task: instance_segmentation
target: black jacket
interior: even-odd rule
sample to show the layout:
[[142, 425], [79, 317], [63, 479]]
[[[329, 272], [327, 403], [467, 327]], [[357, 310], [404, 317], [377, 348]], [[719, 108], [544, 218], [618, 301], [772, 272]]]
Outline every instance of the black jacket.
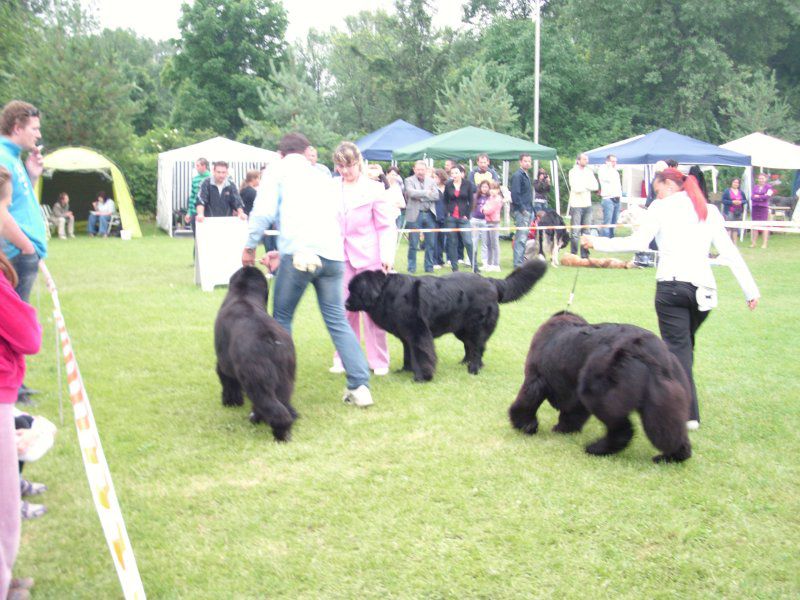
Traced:
[[243, 203], [236, 186], [232, 181], [228, 180], [223, 188], [221, 193], [213, 181], [213, 177], [209, 177], [202, 182], [198, 195], [197, 206], [204, 206], [204, 216], [209, 217], [221, 217], [232, 216], [237, 209], [244, 207]]
[[472, 208], [473, 201], [472, 186], [466, 178], [462, 180], [458, 197], [456, 198], [454, 182], [451, 180], [447, 181], [444, 192], [444, 200], [446, 207], [447, 216], [452, 216], [455, 206], [458, 205], [459, 218], [469, 218]]

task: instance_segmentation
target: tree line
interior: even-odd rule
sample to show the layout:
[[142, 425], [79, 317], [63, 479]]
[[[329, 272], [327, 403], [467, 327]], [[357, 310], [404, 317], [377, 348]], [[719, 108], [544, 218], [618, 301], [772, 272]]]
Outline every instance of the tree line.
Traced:
[[[199, 0], [183, 5], [177, 40], [155, 42], [127, 30], [101, 29], [92, 13], [77, 0], [5, 0], [0, 6], [0, 30], [0, 102], [16, 97], [33, 102], [44, 112], [44, 142], [50, 150], [68, 144], [92, 146], [116, 161], [128, 177], [140, 211], [154, 211], [157, 153], [219, 134], [271, 148], [286, 131], [303, 130], [318, 147], [323, 160], [340, 139], [354, 139], [399, 118], [438, 133], [471, 124], [532, 139], [534, 31], [529, 0], [464, 0], [462, 14], [443, 27], [434, 25], [435, 2], [428, 0], [395, 0], [392, 13], [377, 9], [346, 17], [344, 26], [326, 31], [312, 29], [302, 41], [286, 42], [287, 12], [279, 0]], [[541, 64], [540, 141], [566, 155], [662, 127], [718, 144], [758, 130], [798, 143], [800, 137], [800, 11], [796, 0], [545, 0], [541, 10]]]

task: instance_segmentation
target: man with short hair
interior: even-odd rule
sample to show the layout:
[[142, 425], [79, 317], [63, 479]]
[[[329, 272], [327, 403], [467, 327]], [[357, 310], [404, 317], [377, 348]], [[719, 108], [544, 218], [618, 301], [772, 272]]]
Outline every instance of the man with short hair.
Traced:
[[185, 218], [185, 222], [191, 226], [193, 236], [195, 233], [195, 220], [197, 212], [196, 207], [198, 193], [202, 182], [209, 177], [209, 161], [205, 158], [201, 157], [196, 160], [195, 165], [196, 174], [192, 177], [190, 196], [189, 194], [187, 212]]
[[480, 184], [484, 181], [491, 182], [492, 181], [499, 182], [500, 178], [498, 174], [492, 166], [491, 167], [489, 156], [484, 153], [477, 156], [477, 166], [472, 169], [469, 175], [469, 181], [472, 186], [472, 192], [475, 193], [478, 189]]
[[316, 148], [312, 146], [308, 146], [304, 154], [306, 158], [311, 164], [314, 167], [329, 177], [333, 176], [332, 175], [330, 169], [322, 163], [318, 163], [318, 152]]
[[52, 221], [56, 224], [59, 238], [62, 239], [67, 239], [67, 234], [70, 238], [74, 238], [74, 222], [75, 224], [74, 214], [69, 207], [69, 195], [65, 192], [61, 192], [56, 203], [52, 206]]
[[[577, 157], [575, 166], [569, 171], [568, 178], [570, 187], [569, 204], [569, 211], [571, 222], [570, 244], [572, 253], [577, 255], [581, 233], [585, 233], [589, 230], [580, 227], [591, 225], [592, 217], [591, 192], [599, 190], [598, 183], [592, 171], [588, 166], [588, 154], [580, 153]], [[589, 258], [589, 251], [580, 245], [580, 254], [582, 258]]]
[[265, 259], [271, 271], [277, 270], [273, 294], [273, 317], [290, 334], [295, 310], [307, 286], [314, 285], [320, 310], [330, 336], [345, 368], [347, 385], [342, 401], [361, 407], [373, 405], [369, 384], [369, 368], [357, 338], [346, 318], [343, 298], [345, 265], [343, 232], [341, 227], [343, 206], [334, 201], [330, 180], [310, 164], [304, 154], [309, 142], [303, 134], [295, 133], [284, 135], [279, 145], [282, 159], [264, 172], [250, 217], [250, 232], [242, 256], [243, 266], [255, 265], [255, 251], [266, 227], [275, 222], [279, 222], [278, 250], [267, 254]]
[[[439, 191], [435, 180], [427, 175], [427, 164], [422, 160], [417, 160], [414, 166], [414, 175], [405, 179], [406, 209], [406, 228], [411, 229], [434, 230], [436, 226], [436, 202], [439, 197]], [[437, 233], [433, 231], [425, 231], [424, 272], [433, 272]], [[409, 234], [408, 259], [408, 273], [416, 273], [417, 252], [420, 236], [420, 232], [413, 232]]]
[[[605, 163], [598, 169], [598, 176], [600, 188], [601, 202], [603, 213], [603, 225], [616, 225], [620, 211], [620, 201], [622, 193], [620, 174], [617, 170], [617, 159], [615, 155], [609, 154], [606, 158]], [[609, 238], [613, 238], [615, 234], [615, 227], [605, 227], [600, 230], [600, 235]]]
[[522, 153], [519, 159], [519, 169], [512, 175], [510, 188], [511, 196], [511, 213], [516, 229], [513, 242], [513, 268], [519, 267], [525, 260], [524, 252], [531, 222], [533, 218], [533, 188], [528, 172], [532, 165], [532, 158], [530, 154]]
[[216, 161], [213, 166], [213, 175], [202, 182], [197, 199], [197, 208], [196, 222], [203, 222], [205, 217], [226, 217], [235, 214], [242, 220], [247, 220], [247, 216], [243, 209], [244, 205], [236, 185], [228, 177], [228, 163], [224, 161]]

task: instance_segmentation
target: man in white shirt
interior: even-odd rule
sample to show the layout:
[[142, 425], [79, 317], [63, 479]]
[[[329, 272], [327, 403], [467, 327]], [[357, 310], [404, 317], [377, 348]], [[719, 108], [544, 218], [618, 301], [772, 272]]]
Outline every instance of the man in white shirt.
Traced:
[[304, 154], [306, 158], [310, 163], [314, 167], [329, 177], [333, 177], [330, 170], [325, 164], [318, 163], [318, 152], [316, 148], [312, 146], [308, 146]]
[[[571, 252], [577, 255], [581, 233], [588, 233], [588, 229], [579, 227], [583, 225], [591, 225], [592, 219], [591, 192], [599, 190], [598, 182], [588, 165], [588, 155], [582, 152], [577, 158], [575, 166], [570, 170], [568, 176], [570, 188], [569, 203], [569, 211], [572, 227], [570, 237]], [[588, 258], [589, 254], [582, 246], [580, 250], [582, 258]]]
[[[605, 164], [598, 169], [598, 176], [600, 187], [601, 203], [603, 211], [603, 225], [616, 225], [620, 211], [620, 200], [622, 193], [620, 176], [617, 167], [617, 157], [610, 153], [606, 158]], [[606, 227], [600, 229], [600, 235], [610, 238], [614, 238], [615, 232], [615, 227]]]
[[289, 334], [296, 308], [308, 284], [314, 285], [323, 319], [346, 372], [347, 386], [342, 400], [360, 407], [371, 406], [373, 402], [369, 386], [369, 368], [357, 338], [346, 318], [343, 299], [344, 247], [342, 228], [343, 206], [335, 200], [330, 179], [308, 161], [304, 154], [309, 142], [303, 134], [293, 133], [283, 137], [278, 147], [283, 159], [265, 171], [250, 216], [250, 233], [242, 255], [242, 263], [246, 266], [255, 265], [255, 251], [261, 240], [264, 230], [272, 223], [279, 222], [278, 250], [267, 255], [270, 270], [277, 270], [273, 296], [273, 316]]

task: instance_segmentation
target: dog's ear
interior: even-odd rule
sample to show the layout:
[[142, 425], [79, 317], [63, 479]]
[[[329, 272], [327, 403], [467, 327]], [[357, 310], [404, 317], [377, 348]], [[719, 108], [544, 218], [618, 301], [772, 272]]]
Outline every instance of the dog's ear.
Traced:
[[229, 282], [229, 291], [244, 296], [254, 296], [260, 299], [263, 298], [263, 302], [266, 306], [269, 290], [267, 281], [261, 270], [255, 267], [246, 266], [236, 271], [231, 278]]

